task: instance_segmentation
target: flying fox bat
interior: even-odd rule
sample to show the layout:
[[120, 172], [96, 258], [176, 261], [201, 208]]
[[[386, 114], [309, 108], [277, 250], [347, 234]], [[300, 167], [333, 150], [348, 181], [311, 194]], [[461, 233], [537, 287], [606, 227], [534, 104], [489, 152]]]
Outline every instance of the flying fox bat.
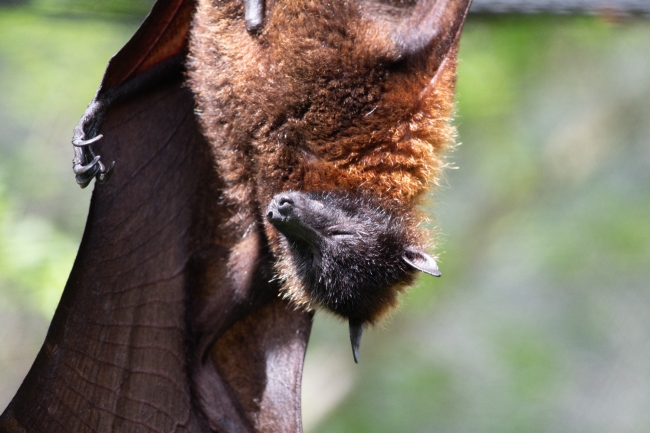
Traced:
[[[423, 219], [416, 207], [428, 186], [437, 180], [443, 161], [440, 155], [452, 139], [453, 129], [449, 124], [455, 79], [455, 52], [461, 25], [470, 2], [384, 1], [341, 2], [305, 1], [282, 1], [282, 7], [268, 8], [263, 20], [257, 12], [242, 25], [237, 2], [217, 5], [208, 0], [199, 0], [190, 41], [188, 77], [198, 104], [200, 121], [225, 182], [224, 197], [236, 209], [230, 223], [241, 230], [259, 224], [259, 217], [278, 193], [287, 192], [350, 194], [371, 200], [386, 213], [399, 216], [403, 239], [413, 248], [422, 250], [426, 242], [418, 227]], [[413, 272], [400, 272], [400, 278], [390, 279], [387, 290], [377, 286], [372, 308], [355, 302], [356, 308], [334, 308], [313, 290], [313, 284], [296, 268], [288, 242], [281, 242], [279, 228], [267, 221], [263, 229], [276, 262], [283, 296], [293, 304], [308, 311], [322, 306], [350, 320], [351, 334], [358, 337], [364, 324], [377, 322], [396, 302], [396, 293], [413, 280]], [[405, 266], [401, 257], [396, 264], [375, 262], [378, 269]], [[370, 215], [365, 220], [372, 231], [377, 219]], [[358, 289], [354, 287], [334, 287], [332, 293]], [[335, 273], [348, 273], [354, 270], [341, 267]]]
[[[321, 0], [227, 1], [159, 0], [136, 34], [110, 62], [97, 93], [75, 130], [73, 170], [81, 187], [97, 179], [82, 244], [44, 344], [19, 391], [0, 418], [0, 431], [87, 431], [300, 432], [300, 376], [313, 314], [311, 303], [328, 308], [327, 292], [306, 284], [309, 272], [293, 279], [287, 235], [264, 216], [276, 196], [293, 190], [332, 207], [334, 214], [377, 230], [409, 241], [396, 265], [401, 270], [426, 243], [416, 224], [422, 219], [415, 207], [443, 164], [440, 155], [454, 131], [449, 125], [457, 45], [470, 0], [365, 0], [338, 2]], [[339, 313], [353, 320], [353, 346], [364, 322], [372, 323], [395, 302], [391, 294], [385, 303], [373, 299], [369, 312], [356, 316], [343, 309]], [[413, 278], [408, 270], [390, 291]], [[359, 204], [359, 212], [343, 213], [350, 202]], [[356, 252], [341, 242], [341, 251]], [[370, 241], [367, 252], [381, 243]]]

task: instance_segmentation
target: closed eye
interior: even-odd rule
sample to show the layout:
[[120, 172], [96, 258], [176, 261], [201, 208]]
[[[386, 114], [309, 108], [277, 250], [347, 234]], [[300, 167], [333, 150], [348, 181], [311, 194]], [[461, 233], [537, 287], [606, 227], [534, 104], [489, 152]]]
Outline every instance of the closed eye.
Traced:
[[331, 230], [329, 233], [330, 236], [354, 236], [357, 234], [355, 233], [350, 231], [340, 230]]

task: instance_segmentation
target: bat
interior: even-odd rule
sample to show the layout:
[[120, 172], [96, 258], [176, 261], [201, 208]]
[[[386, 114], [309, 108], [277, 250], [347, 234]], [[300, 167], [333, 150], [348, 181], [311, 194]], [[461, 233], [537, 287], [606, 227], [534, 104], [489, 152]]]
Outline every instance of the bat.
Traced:
[[[409, 246], [423, 251], [426, 240], [418, 228], [424, 217], [416, 209], [429, 185], [437, 181], [444, 162], [441, 156], [455, 133], [450, 123], [455, 76], [455, 49], [469, 2], [386, 1], [353, 3], [348, 2], [288, 1], [266, 14], [262, 25], [259, 13], [241, 26], [238, 3], [215, 4], [208, 0], [199, 0], [189, 47], [188, 82], [196, 97], [201, 125], [212, 149], [216, 163], [225, 180], [224, 198], [236, 210], [229, 223], [242, 231], [259, 223], [259, 218], [277, 194], [292, 191], [323, 194], [353, 195], [371, 200], [386, 213], [400, 216], [400, 236]], [[376, 322], [396, 304], [396, 294], [413, 281], [413, 272], [406, 272], [406, 263], [398, 256], [389, 259], [396, 262], [385, 267], [387, 256], [379, 268], [404, 270], [377, 288], [372, 307], [356, 302], [334, 308], [312, 281], [328, 276], [302, 273], [295, 265], [303, 263], [280, 237], [277, 225], [266, 221], [263, 229], [276, 265], [284, 297], [301, 309], [326, 308], [349, 320], [356, 361], [362, 326]], [[378, 223], [377, 214], [362, 206], [356, 210], [373, 229]], [[359, 290], [363, 283], [345, 287], [350, 281], [338, 281], [339, 286], [326, 291], [330, 294]], [[343, 274], [354, 270], [341, 267], [332, 272]], [[368, 290], [356, 298], [370, 299]], [[382, 272], [372, 268], [366, 272]]]
[[[303, 280], [289, 288], [277, 271], [288, 256], [280, 232], [264, 216], [274, 196], [289, 191], [330, 195], [334, 210], [344, 209], [346, 192], [414, 223], [420, 217], [414, 206], [443, 163], [438, 154], [453, 131], [448, 125], [458, 39], [469, 0], [346, 2], [305, 1], [225, 1], [214, 4], [184, 0], [159, 0], [136, 34], [110, 62], [96, 95], [75, 130], [73, 170], [82, 188], [96, 179], [86, 227], [75, 263], [41, 350], [17, 394], [0, 418], [0, 431], [180, 431], [267, 432], [300, 431], [300, 378], [314, 311], [297, 308], [286, 294], [305, 291]], [[420, 249], [425, 241], [410, 222], [398, 230]]]

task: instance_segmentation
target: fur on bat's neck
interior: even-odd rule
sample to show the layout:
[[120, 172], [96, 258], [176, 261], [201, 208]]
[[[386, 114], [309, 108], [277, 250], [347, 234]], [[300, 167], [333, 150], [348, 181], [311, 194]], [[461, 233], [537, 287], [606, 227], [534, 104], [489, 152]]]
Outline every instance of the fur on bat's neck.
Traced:
[[[422, 218], [416, 208], [428, 187], [438, 180], [445, 162], [441, 155], [453, 140], [455, 130], [450, 124], [455, 77], [455, 46], [440, 66], [428, 52], [401, 62], [393, 61], [396, 47], [387, 35], [386, 27], [390, 17], [378, 18], [360, 2], [293, 0], [268, 2], [264, 26], [259, 34], [246, 33], [241, 0], [218, 1], [199, 0], [190, 43], [189, 84], [196, 96], [202, 127], [212, 146], [216, 162], [226, 182], [225, 197], [238, 209], [231, 223], [246, 226], [257, 220], [274, 195], [282, 191], [295, 190], [310, 192], [346, 191], [368, 196], [396, 214], [409, 215], [411, 236], [423, 245], [425, 237], [417, 227]], [[266, 233], [275, 256], [282, 257], [277, 231], [267, 224]], [[301, 291], [299, 287], [284, 287], [289, 293]]]

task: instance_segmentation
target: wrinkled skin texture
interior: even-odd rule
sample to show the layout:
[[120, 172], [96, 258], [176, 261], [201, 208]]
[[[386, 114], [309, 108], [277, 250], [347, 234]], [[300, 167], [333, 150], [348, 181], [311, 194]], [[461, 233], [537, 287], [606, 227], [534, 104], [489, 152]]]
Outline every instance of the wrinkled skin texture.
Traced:
[[[105, 137], [98, 150], [119, 164], [109, 183], [95, 188], [79, 253], [43, 346], [23, 384], [0, 419], [0, 432], [91, 432], [95, 431], [212, 432], [300, 432], [300, 389], [302, 366], [312, 315], [292, 309], [278, 297], [278, 285], [272, 282], [272, 262], [260, 231], [234, 233], [222, 229], [232, 210], [215, 200], [223, 185], [210, 160], [210, 151], [196, 124], [192, 95], [178, 79], [111, 109], [101, 130]], [[140, 141], [144, 133], [151, 141]]]

